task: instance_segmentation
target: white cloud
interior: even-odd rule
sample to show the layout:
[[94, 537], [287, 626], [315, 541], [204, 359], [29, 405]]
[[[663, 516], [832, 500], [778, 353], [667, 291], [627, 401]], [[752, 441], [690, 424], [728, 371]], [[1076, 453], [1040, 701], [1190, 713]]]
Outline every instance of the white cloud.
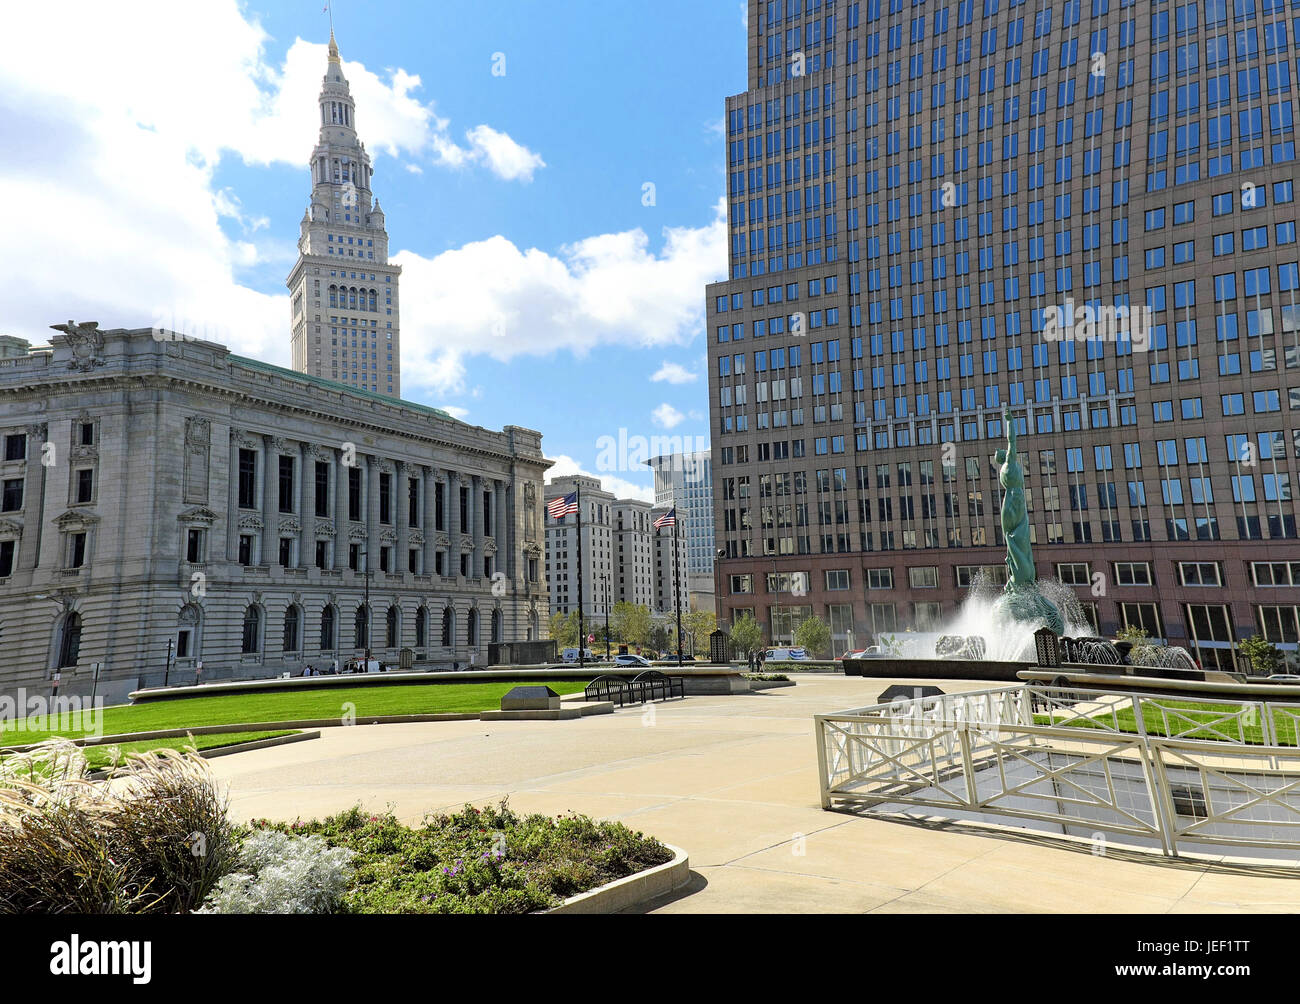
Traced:
[[458, 406], [444, 404], [436, 406], [441, 410], [446, 412], [454, 418], [462, 421], [470, 414], [469, 409]]
[[680, 364], [675, 362], [665, 361], [657, 371], [650, 378], [652, 382], [666, 382], [677, 385], [694, 382], [698, 379], [698, 375], [689, 371]]
[[474, 153], [471, 159], [484, 162], [494, 174], [506, 180], [519, 180], [530, 182], [535, 171], [545, 166], [542, 157], [514, 141], [510, 136], [485, 125], [479, 125], [465, 133]]
[[619, 499], [632, 498], [653, 504], [654, 498], [653, 483], [641, 484], [629, 481], [606, 474], [595, 474], [583, 469], [577, 460], [566, 454], [551, 458], [555, 465], [546, 472], [546, 481], [549, 485], [557, 478], [578, 474], [596, 478], [601, 481], [603, 489], [613, 494]]
[[[20, 5], [6, 11], [6, 31], [29, 44], [8, 46], [0, 63], [0, 119], [4, 120], [5, 154], [0, 163], [6, 234], [24, 249], [7, 263], [7, 281], [25, 293], [6, 302], [4, 332], [44, 341], [49, 323], [70, 318], [99, 320], [105, 327], [144, 326], [170, 318], [189, 333], [224, 340], [234, 351], [287, 365], [289, 312], [287, 295], [259, 293], [241, 284], [240, 271], [251, 266], [292, 262], [296, 235], [269, 236], [267, 219], [246, 214], [236, 193], [213, 185], [214, 170], [223, 156], [234, 155], [253, 165], [284, 163], [302, 168], [317, 137], [316, 101], [326, 65], [326, 46], [295, 39], [278, 67], [266, 60], [266, 31], [233, 0], [212, 0], [204, 5], [142, 0], [124, 17], [120, 6], [85, 0], [57, 6]], [[345, 57], [344, 68], [358, 103], [358, 125], [372, 154], [433, 162], [450, 124], [418, 97], [420, 78], [399, 69], [380, 75]], [[523, 179], [541, 161], [501, 132], [479, 132], [485, 168]], [[233, 220], [242, 234], [232, 240], [222, 229], [222, 219]]]
[[533, 248], [522, 250], [501, 235], [428, 258], [405, 250], [394, 257], [403, 267], [403, 370], [405, 387], [426, 386], [443, 393], [462, 391], [467, 357], [477, 352], [505, 362], [520, 355], [548, 355], [563, 348], [581, 355], [602, 344], [648, 347], [686, 344], [701, 330], [704, 318], [701, 288], [725, 274], [726, 251], [725, 202], [719, 201], [712, 224], [697, 228], [665, 228], [663, 249], [653, 252], [648, 235], [641, 229], [589, 237], [552, 254]]
[[685, 415], [665, 401], [652, 411], [652, 415], [658, 425], [671, 430], [685, 420]]

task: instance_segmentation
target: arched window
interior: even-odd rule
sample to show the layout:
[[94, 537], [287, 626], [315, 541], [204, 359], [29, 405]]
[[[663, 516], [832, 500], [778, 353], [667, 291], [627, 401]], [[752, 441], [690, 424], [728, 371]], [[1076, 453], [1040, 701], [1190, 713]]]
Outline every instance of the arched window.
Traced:
[[368, 610], [363, 604], [356, 609], [354, 630], [355, 636], [355, 647], [362, 648], [368, 647]]
[[75, 666], [78, 660], [81, 635], [82, 623], [80, 614], [74, 611], [68, 613], [64, 619], [60, 634], [58, 668]]
[[331, 605], [326, 605], [322, 613], [320, 631], [320, 647], [322, 651], [332, 651], [335, 647], [334, 641], [335, 635], [335, 608]]
[[337, 308], [338, 304], [337, 296], [338, 292], [337, 287], [332, 284], [329, 288], [329, 303], [331, 307]]
[[399, 611], [396, 605], [388, 607], [386, 618], [386, 646], [389, 648], [396, 648], [399, 644]]
[[372, 312], [377, 312], [377, 291], [373, 289], [370, 292], [369, 310]]
[[539, 618], [536, 611], [531, 611], [529, 616], [528, 641], [539, 640]]
[[290, 605], [286, 610], [284, 618], [283, 635], [283, 652], [290, 653], [299, 651], [300, 647], [299, 641], [300, 637], [300, 611], [296, 605]]
[[500, 643], [502, 640], [502, 624], [503, 620], [501, 611], [498, 609], [494, 609], [491, 618], [491, 643]]
[[441, 636], [441, 646], [445, 648], [451, 648], [454, 630], [453, 615], [451, 608], [445, 608], [443, 614]]
[[478, 642], [478, 613], [476, 609], [471, 609], [468, 614], [467, 621], [467, 644], [474, 647]]
[[243, 621], [241, 652], [245, 654], [256, 654], [259, 649], [260, 623], [260, 614], [257, 606], [251, 605], [246, 610]]
[[415, 629], [415, 644], [417, 648], [424, 648], [427, 644], [427, 622], [428, 612], [425, 606], [421, 606], [416, 610]]

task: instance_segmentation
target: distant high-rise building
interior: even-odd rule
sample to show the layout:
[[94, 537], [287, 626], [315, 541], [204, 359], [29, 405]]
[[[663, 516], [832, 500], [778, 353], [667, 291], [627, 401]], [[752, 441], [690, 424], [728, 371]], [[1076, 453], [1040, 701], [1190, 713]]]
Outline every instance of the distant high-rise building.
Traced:
[[729, 278], [707, 289], [710, 390], [721, 621], [752, 611], [774, 641], [788, 641], [800, 620], [815, 614], [829, 621], [838, 647], [887, 631], [935, 628], [953, 614], [977, 579], [1005, 576], [996, 450], [1005, 443], [1004, 410], [1018, 429], [1039, 578], [1064, 582], [1097, 632], [1111, 635], [1127, 625], [1192, 650], [1207, 668], [1234, 666], [1234, 643], [1256, 633], [1292, 650], [1300, 637], [1300, 552], [1294, 503], [1300, 428], [1300, 272], [1296, 248], [1295, 1], [963, 0], [922, 5], [894, 0], [749, 0], [748, 91], [726, 100]]
[[373, 195], [371, 162], [356, 129], [355, 106], [332, 31], [327, 66], [319, 100], [320, 136], [311, 160], [312, 197], [300, 225], [299, 258], [287, 281], [291, 299], [291, 361], [294, 370], [391, 397], [400, 397], [400, 363], [399, 286], [400, 266], [389, 264], [384, 212]]
[[[714, 508], [711, 454], [707, 451], [658, 456], [646, 462], [654, 470], [656, 519], [661, 513], [676, 507], [679, 521], [677, 546], [680, 552], [680, 587], [683, 598], [683, 609], [714, 609], [714, 569], [715, 559]], [[659, 531], [656, 544], [668, 557], [658, 576], [657, 609], [670, 612], [675, 609], [672, 588], [672, 533], [666, 529]]]

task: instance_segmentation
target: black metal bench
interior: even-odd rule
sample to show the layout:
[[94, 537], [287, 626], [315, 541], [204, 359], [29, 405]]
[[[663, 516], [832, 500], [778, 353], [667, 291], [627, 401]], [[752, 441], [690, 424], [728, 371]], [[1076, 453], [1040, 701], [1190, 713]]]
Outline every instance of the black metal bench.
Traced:
[[584, 701], [600, 700], [616, 702], [621, 708], [625, 703], [634, 702], [634, 696], [641, 688], [634, 688], [633, 683], [623, 677], [612, 675], [603, 675], [591, 681], [584, 689]]
[[671, 677], [658, 670], [647, 670], [638, 675], [632, 682], [633, 686], [641, 686], [642, 700], [655, 700], [657, 696], [665, 700], [676, 696], [684, 698], [684, 680], [680, 677]]

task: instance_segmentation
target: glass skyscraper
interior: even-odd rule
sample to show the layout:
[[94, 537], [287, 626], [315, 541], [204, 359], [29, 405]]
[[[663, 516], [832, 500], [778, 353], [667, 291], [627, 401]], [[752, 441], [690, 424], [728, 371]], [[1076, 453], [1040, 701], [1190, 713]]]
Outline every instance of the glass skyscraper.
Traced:
[[1071, 585], [1099, 634], [1131, 625], [1191, 650], [1206, 666], [1234, 664], [1234, 642], [1258, 632], [1291, 649], [1297, 644], [1300, 567], [1293, 489], [1300, 446], [1300, 321], [1294, 108], [1300, 80], [1300, 0], [1207, 0], [1183, 3], [1124, 0], [749, 0], [748, 91], [726, 101], [729, 279], [708, 288], [710, 383], [720, 621], [749, 609], [779, 642], [811, 613], [828, 619], [838, 643], [862, 642], [883, 631], [937, 628], [977, 581], [1005, 576], [994, 451], [1005, 443], [1004, 411], [1018, 427], [1039, 576]]

